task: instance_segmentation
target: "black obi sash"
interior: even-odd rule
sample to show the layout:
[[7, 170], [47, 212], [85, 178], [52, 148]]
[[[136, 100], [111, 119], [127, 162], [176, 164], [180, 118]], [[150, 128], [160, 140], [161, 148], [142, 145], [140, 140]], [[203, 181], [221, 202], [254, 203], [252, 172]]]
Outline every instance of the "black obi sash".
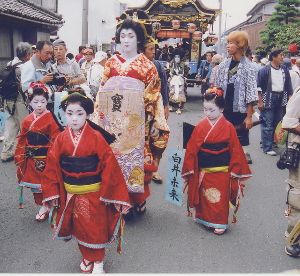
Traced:
[[224, 167], [229, 166], [230, 162], [230, 158], [229, 145], [226, 141], [222, 143], [204, 143], [201, 147], [198, 153], [198, 168], [205, 168]]
[[29, 131], [27, 134], [27, 140], [29, 144], [29, 145], [38, 146], [45, 146], [49, 143], [50, 139], [48, 135], [35, 132]]
[[[99, 163], [99, 159], [97, 155], [90, 155], [92, 156], [80, 157], [66, 156], [62, 156], [60, 162], [61, 168], [67, 173], [63, 173], [63, 178], [64, 182], [65, 182], [72, 185], [89, 185], [95, 183], [101, 182], [101, 175], [97, 173], [96, 172]], [[80, 173], [95, 172], [95, 174], [90, 176], [85, 176], [78, 178], [67, 175], [68, 171], [70, 173]]]

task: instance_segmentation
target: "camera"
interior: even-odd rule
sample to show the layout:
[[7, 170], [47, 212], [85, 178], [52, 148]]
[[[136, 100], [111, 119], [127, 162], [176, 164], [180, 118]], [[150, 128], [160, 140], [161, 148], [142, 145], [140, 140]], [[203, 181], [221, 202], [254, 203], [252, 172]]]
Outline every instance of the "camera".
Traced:
[[47, 83], [49, 85], [51, 85], [62, 86], [66, 84], [66, 80], [65, 76], [57, 72], [53, 73], [53, 79], [52, 81]]
[[281, 170], [288, 169], [294, 169], [298, 168], [299, 162], [299, 160], [300, 154], [298, 146], [297, 148], [287, 148], [282, 154], [277, 162], [277, 168]]

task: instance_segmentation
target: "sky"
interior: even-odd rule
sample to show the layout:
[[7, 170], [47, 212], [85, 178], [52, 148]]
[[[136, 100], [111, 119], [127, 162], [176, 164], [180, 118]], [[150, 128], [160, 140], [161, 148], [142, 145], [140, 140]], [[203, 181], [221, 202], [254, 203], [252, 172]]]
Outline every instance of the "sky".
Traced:
[[[254, 7], [256, 3], [260, 2], [262, 0], [223, 0], [223, 11], [222, 28], [222, 32], [226, 31], [225, 30], [225, 24], [226, 26], [226, 30], [231, 28], [246, 20], [247, 18], [246, 14]], [[120, 2], [126, 3], [130, 6], [141, 6], [147, 2], [147, 0], [120, 0]], [[202, 0], [202, 3], [209, 8], [219, 8], [219, 0]], [[218, 19], [215, 24], [214, 29], [215, 33], [218, 33], [219, 24], [218, 26]]]

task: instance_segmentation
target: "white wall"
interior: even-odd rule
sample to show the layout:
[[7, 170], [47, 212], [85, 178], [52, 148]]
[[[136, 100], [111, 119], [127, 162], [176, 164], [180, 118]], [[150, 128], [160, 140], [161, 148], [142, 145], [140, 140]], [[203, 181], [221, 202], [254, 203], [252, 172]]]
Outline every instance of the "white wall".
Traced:
[[78, 52], [78, 48], [82, 43], [82, 14], [83, 4], [82, 0], [58, 0], [58, 13], [62, 15], [65, 22], [58, 32], [58, 36], [66, 42], [68, 50], [68, 52], [72, 52], [75, 56]]
[[116, 25], [116, 19], [120, 14], [120, 8], [121, 6], [119, 0], [111, 0], [107, 1], [99, 0], [89, 0], [89, 44], [95, 44], [98, 46], [101, 44], [109, 44], [112, 40], [115, 35]]

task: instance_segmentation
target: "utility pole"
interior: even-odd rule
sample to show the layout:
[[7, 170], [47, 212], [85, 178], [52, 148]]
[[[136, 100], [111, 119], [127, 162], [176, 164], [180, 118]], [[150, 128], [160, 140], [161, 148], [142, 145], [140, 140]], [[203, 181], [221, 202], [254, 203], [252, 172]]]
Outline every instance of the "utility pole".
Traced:
[[222, 28], [222, 4], [223, 0], [219, 0], [219, 7], [220, 11], [219, 20], [219, 36], [218, 43], [219, 41], [218, 46], [218, 52], [220, 55], [221, 51], [221, 44]]
[[82, 44], [84, 45], [88, 44], [88, 16], [89, 16], [88, 12], [89, 4], [89, 0], [83, 0], [83, 6], [82, 23]]

